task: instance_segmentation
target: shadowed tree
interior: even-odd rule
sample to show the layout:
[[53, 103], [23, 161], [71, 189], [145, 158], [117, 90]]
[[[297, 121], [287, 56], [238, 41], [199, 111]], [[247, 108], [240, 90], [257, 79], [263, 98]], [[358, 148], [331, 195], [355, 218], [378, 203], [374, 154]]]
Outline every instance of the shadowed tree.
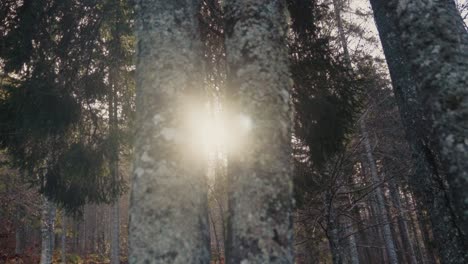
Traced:
[[392, 2], [398, 25], [400, 41], [403, 45], [419, 92], [419, 98], [424, 108], [430, 116], [429, 122], [434, 131], [434, 135], [450, 188], [450, 192], [459, 220], [459, 224], [464, 236], [468, 236], [468, 172], [468, 34], [461, 17], [453, 1], [438, 0], [432, 1], [423, 0], [407, 1], [400, 0]]
[[[451, 204], [451, 200], [448, 194], [452, 187], [448, 190], [444, 182], [445, 175], [438, 164], [438, 151], [434, 151], [431, 141], [432, 134], [429, 120], [430, 112], [424, 112], [423, 104], [429, 107], [427, 97], [431, 91], [439, 90], [438, 97], [451, 89], [450, 85], [444, 85], [444, 89], [439, 89], [434, 86], [440, 85], [441, 81], [435, 82], [428, 79], [435, 77], [434, 71], [444, 70], [433, 64], [438, 61], [443, 62], [436, 57], [442, 55], [437, 52], [432, 55], [429, 50], [415, 49], [414, 44], [408, 45], [405, 50], [401, 39], [409, 37], [410, 32], [406, 31], [403, 36], [399, 34], [399, 20], [395, 7], [395, 1], [390, 6], [387, 1], [371, 0], [376, 22], [389, 70], [401, 117], [406, 129], [406, 137], [410, 145], [415, 162], [415, 172], [409, 179], [410, 186], [428, 212], [430, 218], [435, 239], [435, 245], [439, 252], [442, 263], [459, 263], [466, 262], [466, 236], [460, 230], [455, 211]], [[463, 30], [455, 28], [462, 26], [458, 23], [457, 27], [448, 26], [444, 30], [437, 25], [434, 29], [443, 30], [447, 35], [441, 35], [445, 40], [435, 40], [440, 37], [431, 36], [423, 43], [430, 43], [434, 49], [434, 42], [442, 42], [447, 44], [442, 52], [447, 55], [446, 60], [456, 60], [456, 49], [452, 50], [453, 45], [458, 45], [455, 35], [463, 34]], [[422, 57], [427, 57], [429, 64], [425, 65], [431, 67], [433, 71], [426, 71], [421, 68], [417, 74], [412, 74], [410, 61], [416, 57], [421, 61]], [[462, 112], [456, 114], [457, 109], [453, 109], [453, 118], [461, 118]], [[466, 41], [460, 46], [465, 48], [465, 54], [460, 54], [460, 58], [466, 58]], [[427, 25], [432, 33], [434, 27], [430, 21]], [[443, 74], [438, 76], [443, 79], [448, 76]], [[411, 30], [412, 27], [404, 26], [405, 30]], [[449, 23], [446, 15], [442, 20]], [[447, 32], [455, 30], [453, 36]], [[426, 46], [421, 42], [416, 42], [421, 46]], [[425, 101], [420, 97], [426, 94]], [[427, 12], [432, 16], [435, 12]], [[421, 78], [425, 78], [425, 82], [421, 82]], [[410, 34], [422, 34], [420, 32]], [[419, 64], [413, 66], [422, 67]], [[456, 98], [462, 100], [462, 96]], [[458, 77], [464, 78], [457, 73]], [[436, 101], [431, 101], [437, 105]], [[460, 187], [455, 186], [455, 190]], [[452, 22], [456, 23], [457, 19]]]

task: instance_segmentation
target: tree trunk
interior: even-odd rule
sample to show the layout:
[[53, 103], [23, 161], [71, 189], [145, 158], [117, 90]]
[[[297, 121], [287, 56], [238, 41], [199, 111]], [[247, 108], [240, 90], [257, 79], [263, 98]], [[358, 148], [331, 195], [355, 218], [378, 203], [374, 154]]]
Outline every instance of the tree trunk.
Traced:
[[[385, 206], [385, 202], [381, 186], [377, 186], [375, 189], [375, 197], [376, 195], [379, 217], [379, 221], [382, 225], [382, 230], [388, 257], [389, 259], [389, 263], [394, 264], [398, 263], [398, 259], [394, 241], [392, 235], [389, 223], [388, 213]], [[359, 122], [361, 122], [361, 132], [363, 137], [363, 141], [369, 165], [372, 182], [375, 184], [379, 184], [380, 180], [378, 174], [374, 158], [373, 157], [370, 141], [365, 124], [364, 119]]]
[[[120, 147], [118, 135], [119, 135], [118, 120], [118, 97], [117, 88], [118, 82], [114, 72], [112, 71], [109, 75], [109, 79], [111, 86], [108, 99], [109, 127], [109, 135], [111, 139], [110, 154], [110, 170], [112, 179], [115, 185], [117, 185], [119, 181], [119, 157]], [[115, 202], [111, 205], [111, 238], [110, 261], [111, 264], [120, 264], [120, 212], [119, 197], [117, 197]], [[116, 192], [115, 195], [119, 195], [121, 194]]]
[[360, 263], [359, 259], [359, 255], [357, 247], [355, 231], [353, 227], [351, 221], [350, 223], [346, 223], [350, 226], [346, 228], [347, 232], [347, 234], [349, 234], [348, 240], [349, 256], [349, 263], [352, 264], [358, 264]]
[[63, 211], [62, 216], [62, 225], [61, 244], [61, 258], [62, 264], [66, 264], [66, 242], [67, 226], [65, 213]]
[[210, 250], [206, 184], [204, 162], [199, 156], [200, 147], [193, 137], [194, 115], [199, 112], [202, 104], [203, 91], [201, 66], [201, 43], [199, 39], [197, 16], [199, 8], [199, 1], [137, 0], [136, 13], [137, 61], [136, 66], [137, 99], [135, 156], [133, 174], [129, 230], [129, 263], [210, 263]]
[[345, 64], [346, 62], [347, 66], [351, 67], [351, 61], [347, 43], [346, 35], [344, 30], [343, 23], [341, 17], [341, 12], [343, 1], [344, 0], [333, 0], [333, 6], [335, 18], [335, 21], [337, 25], [338, 33], [339, 40], [343, 50], [343, 54], [345, 59]]
[[[416, 213], [417, 217], [417, 221], [411, 221], [411, 222], [416, 233], [417, 228], [421, 231], [421, 235], [422, 239], [420, 248], [422, 252], [424, 247], [424, 253], [420, 254], [425, 257], [427, 263], [434, 264], [438, 263], [436, 260], [436, 255], [439, 255], [438, 247], [434, 248], [434, 241], [433, 234], [429, 234], [429, 228], [430, 224], [426, 216], [422, 213], [421, 202], [418, 200], [419, 204], [417, 206]], [[405, 206], [408, 208], [410, 206]], [[405, 200], [402, 201], [405, 202]]]
[[226, 51], [228, 66], [228, 98], [233, 103], [229, 110], [237, 114], [234, 120], [240, 120], [237, 135], [242, 135], [243, 152], [230, 151], [228, 168], [229, 204], [230, 215], [228, 231], [227, 263], [293, 263], [292, 190], [291, 134], [292, 121], [289, 92], [292, 86], [288, 66], [286, 3], [281, 0], [262, 0], [252, 1], [232, 0], [225, 2], [226, 40]]
[[406, 222], [408, 218], [406, 214], [405, 210], [402, 206], [400, 195], [399, 191], [394, 178], [388, 181], [388, 185], [390, 194], [394, 205], [398, 211], [398, 225], [403, 246], [404, 250], [403, 251], [407, 260], [407, 263], [417, 264], [416, 253], [412, 242], [410, 239], [407, 222]]
[[[416, 169], [414, 174], [409, 179], [410, 187], [428, 212], [432, 224], [436, 247], [440, 253], [442, 263], [461, 263], [466, 262], [466, 256], [462, 256], [466, 248], [465, 241], [454, 216], [455, 213], [451, 206], [446, 189], [441, 178], [440, 171], [437, 167], [437, 159], [431, 149], [429, 141], [430, 131], [426, 117], [423, 113], [423, 108], [416, 90], [417, 85], [412, 76], [408, 60], [401, 46], [402, 40], [398, 36], [396, 12], [386, 6], [387, 1], [371, 0], [372, 7], [374, 11], [375, 19], [386, 58], [397, 102], [406, 131], [406, 136], [412, 151]], [[422, 73], [429, 75], [430, 72], [422, 70]], [[447, 247], [448, 243], [452, 246]]]
[[326, 212], [325, 216], [327, 220], [327, 236], [329, 243], [330, 251], [332, 256], [332, 260], [333, 264], [342, 264], [345, 262], [344, 257], [344, 252], [340, 238], [341, 230], [339, 221], [338, 216], [334, 207], [333, 199], [334, 195], [332, 194], [331, 190], [327, 190], [323, 195], [324, 207]]
[[50, 201], [47, 198], [43, 197], [42, 214], [41, 241], [42, 239], [41, 260], [40, 264], [52, 264], [52, 259], [54, 244], [54, 239], [55, 217], [55, 205]]
[[[399, 28], [399, 38], [405, 49], [417, 86], [423, 106], [431, 115], [430, 122], [432, 126], [443, 165], [447, 174], [447, 180], [450, 186], [450, 195], [453, 199], [457, 221], [464, 236], [468, 236], [468, 173], [468, 36], [463, 21], [453, 1], [443, 0], [415, 0], [411, 1], [403, 0], [397, 0], [395, 6]], [[465, 254], [467, 248], [465, 243]]]
[[17, 220], [17, 224], [15, 232], [15, 255], [19, 255], [23, 254], [24, 246], [24, 239], [25, 227], [22, 221], [23, 216], [21, 215], [23, 214], [21, 209], [18, 205], [16, 214]]
[[16, 228], [15, 237], [16, 242], [15, 247], [15, 253], [16, 255], [20, 255], [23, 254], [24, 244], [24, 231], [22, 226]]
[[120, 215], [119, 200], [118, 200], [112, 205], [111, 230], [112, 228], [111, 235], [111, 264], [119, 264], [120, 262]]

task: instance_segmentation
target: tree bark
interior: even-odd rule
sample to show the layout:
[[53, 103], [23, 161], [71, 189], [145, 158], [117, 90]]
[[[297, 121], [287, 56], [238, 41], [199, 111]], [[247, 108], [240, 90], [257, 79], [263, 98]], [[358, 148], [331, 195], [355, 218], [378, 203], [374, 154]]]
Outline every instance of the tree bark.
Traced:
[[399, 38], [405, 49], [420, 95], [420, 99], [425, 109], [431, 114], [430, 123], [433, 129], [439, 151], [450, 187], [450, 195], [453, 199], [458, 222], [464, 236], [468, 236], [468, 173], [468, 36], [463, 21], [453, 1], [441, 0], [415, 0], [411, 1], [403, 0], [397, 0], [395, 4], [399, 29]]
[[[382, 224], [382, 228], [383, 236], [385, 243], [387, 254], [389, 259], [389, 263], [394, 264], [398, 264], [398, 259], [395, 245], [390, 228], [388, 214], [387, 210], [385, 206], [385, 202], [381, 186], [377, 186], [375, 189], [375, 195], [377, 200], [377, 204], [379, 213], [379, 220]], [[364, 119], [359, 122], [361, 122], [361, 132], [363, 137], [363, 141], [369, 165], [372, 182], [375, 184], [379, 184], [380, 180], [378, 174], [375, 162], [373, 155], [369, 137], [365, 124]]]
[[405, 210], [402, 205], [399, 191], [394, 178], [388, 181], [389, 191], [393, 201], [393, 205], [395, 206], [398, 211], [398, 225], [402, 242], [404, 248], [403, 252], [408, 263], [417, 264], [418, 262], [416, 258], [416, 253], [412, 242], [410, 239], [407, 222], [406, 222], [408, 218], [406, 214]]
[[16, 212], [17, 224], [15, 232], [15, 255], [19, 255], [23, 254], [24, 248], [25, 225], [22, 223], [23, 214], [21, 209], [20, 206], [17, 206]]
[[228, 66], [228, 97], [233, 103], [230, 107], [244, 125], [238, 133], [243, 135], [243, 147], [242, 152], [231, 151], [229, 155], [228, 175], [229, 187], [229, 212], [227, 258], [227, 263], [293, 263], [292, 192], [291, 134], [292, 120], [289, 93], [292, 85], [288, 65], [286, 5], [282, 0], [263, 0], [251, 1], [234, 0], [225, 2], [226, 40], [226, 51]]
[[358, 264], [360, 263], [359, 259], [359, 255], [357, 247], [355, 231], [352, 225], [351, 220], [350, 222], [346, 224], [350, 226], [346, 228], [348, 234], [349, 233], [350, 233], [348, 238], [349, 258], [350, 261], [348, 262], [351, 264]]
[[345, 262], [344, 257], [344, 250], [341, 243], [340, 239], [340, 235], [342, 230], [340, 227], [339, 219], [334, 206], [333, 199], [334, 196], [331, 190], [327, 190], [323, 196], [324, 206], [326, 214], [325, 216], [327, 220], [327, 236], [329, 243], [330, 251], [332, 256], [332, 260], [333, 264], [342, 264]]
[[56, 209], [54, 204], [45, 197], [43, 197], [42, 214], [41, 241], [42, 239], [41, 257], [40, 264], [52, 264], [52, 259], [54, 246], [54, 237], [55, 219], [55, 215]]
[[112, 227], [111, 238], [111, 264], [119, 264], [120, 262], [120, 217], [119, 200], [117, 200], [112, 206], [111, 229]]
[[67, 226], [66, 217], [64, 212], [62, 212], [62, 225], [61, 244], [61, 258], [62, 264], [66, 264], [66, 244]]
[[186, 117], [197, 112], [203, 92], [201, 66], [201, 47], [197, 19], [200, 1], [178, 0], [141, 0], [136, 3], [136, 28], [137, 50], [136, 76], [137, 90], [137, 105], [135, 154], [130, 211], [129, 236], [129, 263], [210, 263], [209, 227], [208, 222], [206, 181], [203, 161], [199, 158], [199, 147], [193, 138], [193, 117]]
[[[117, 88], [118, 82], [113, 69], [109, 75], [109, 80], [111, 85], [108, 99], [109, 127], [109, 137], [111, 138], [110, 155], [110, 170], [112, 179], [115, 185], [117, 185], [119, 181], [119, 154], [120, 152], [118, 118], [118, 95]], [[120, 213], [119, 196], [117, 196], [115, 201], [111, 206], [111, 238], [110, 261], [111, 264], [120, 264]], [[120, 193], [115, 193], [115, 195], [120, 195]], [[118, 39], [115, 35], [114, 38]]]
[[[440, 253], [442, 263], [462, 263], [467, 261], [463, 253], [466, 248], [466, 240], [461, 233], [457, 224], [455, 214], [448, 196], [448, 191], [443, 183], [442, 176], [437, 164], [437, 159], [431, 148], [430, 139], [430, 127], [427, 116], [423, 112], [423, 108], [417, 90], [417, 82], [413, 78], [410, 67], [410, 62], [402, 47], [402, 40], [398, 33], [398, 18], [396, 12], [387, 5], [387, 1], [371, 0], [376, 22], [392, 81], [393, 86], [403, 123], [406, 129], [406, 136], [412, 151], [416, 169], [414, 174], [409, 179], [409, 185], [422, 204], [427, 209], [432, 224], [436, 247]], [[429, 75], [432, 73], [421, 69], [421, 73]], [[447, 248], [447, 244], [452, 245]]]

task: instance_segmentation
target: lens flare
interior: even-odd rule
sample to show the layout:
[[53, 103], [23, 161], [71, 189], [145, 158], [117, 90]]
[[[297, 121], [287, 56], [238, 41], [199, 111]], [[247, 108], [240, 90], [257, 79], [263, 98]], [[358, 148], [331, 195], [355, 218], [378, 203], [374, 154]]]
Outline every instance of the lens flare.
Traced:
[[223, 155], [232, 151], [239, 151], [243, 146], [245, 136], [253, 129], [253, 121], [248, 115], [244, 113], [233, 115], [228, 115], [219, 110], [214, 110], [207, 107], [202, 108], [204, 109], [191, 109], [187, 117], [187, 121], [189, 124], [189, 132], [194, 150], [194, 155], [204, 155], [205, 157], [212, 158], [218, 155]]

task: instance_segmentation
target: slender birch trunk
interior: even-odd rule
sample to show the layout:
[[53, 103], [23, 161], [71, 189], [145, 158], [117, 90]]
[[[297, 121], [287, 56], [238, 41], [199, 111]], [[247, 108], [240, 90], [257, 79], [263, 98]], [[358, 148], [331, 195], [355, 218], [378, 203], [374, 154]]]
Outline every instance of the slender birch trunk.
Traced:
[[198, 142], [193, 137], [194, 117], [203, 98], [201, 47], [197, 17], [199, 9], [199, 1], [195, 0], [176, 1], [158, 0], [141, 0], [136, 3], [136, 29], [137, 51], [136, 73], [137, 93], [136, 105], [137, 105], [135, 154], [130, 211], [129, 236], [129, 263], [135, 264], [140, 263], [210, 263], [210, 251], [206, 185], [204, 162], [200, 158]]
[[286, 38], [287, 31], [286, 4], [283, 0], [260, 0], [254, 1], [232, 0], [225, 1], [226, 41], [226, 51], [228, 66], [228, 99], [232, 100], [231, 111], [239, 114], [239, 118], [244, 125], [244, 147], [240, 153], [231, 152], [228, 166], [229, 206], [230, 215], [228, 229], [227, 263], [293, 263], [292, 192], [291, 134], [292, 120], [289, 94], [291, 86]]

